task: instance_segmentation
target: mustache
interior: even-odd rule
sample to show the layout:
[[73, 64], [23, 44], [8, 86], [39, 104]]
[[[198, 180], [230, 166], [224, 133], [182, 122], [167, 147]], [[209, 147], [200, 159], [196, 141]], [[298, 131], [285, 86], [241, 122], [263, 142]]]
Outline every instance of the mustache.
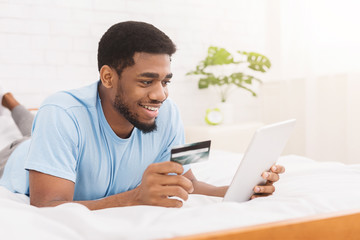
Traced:
[[145, 104], [162, 104], [165, 100], [164, 101], [152, 100], [144, 103]]

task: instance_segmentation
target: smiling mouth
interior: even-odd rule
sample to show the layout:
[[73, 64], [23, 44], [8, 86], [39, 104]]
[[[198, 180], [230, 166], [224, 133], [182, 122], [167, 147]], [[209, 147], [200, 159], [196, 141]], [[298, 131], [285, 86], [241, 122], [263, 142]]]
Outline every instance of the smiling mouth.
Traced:
[[156, 111], [161, 107], [156, 107], [143, 105], [139, 104], [140, 106], [148, 110], [152, 111]]

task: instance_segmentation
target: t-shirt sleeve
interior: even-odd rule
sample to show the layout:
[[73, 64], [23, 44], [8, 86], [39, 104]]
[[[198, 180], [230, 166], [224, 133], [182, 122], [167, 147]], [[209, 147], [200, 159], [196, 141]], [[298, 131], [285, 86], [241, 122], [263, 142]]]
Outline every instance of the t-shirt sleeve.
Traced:
[[28, 170], [33, 170], [69, 180], [75, 182], [76, 176], [76, 169], [78, 153], [78, 129], [76, 123], [66, 110], [56, 106], [51, 105], [42, 107], [38, 112], [34, 121], [30, 146], [29, 149], [28, 156], [25, 162], [25, 168]]

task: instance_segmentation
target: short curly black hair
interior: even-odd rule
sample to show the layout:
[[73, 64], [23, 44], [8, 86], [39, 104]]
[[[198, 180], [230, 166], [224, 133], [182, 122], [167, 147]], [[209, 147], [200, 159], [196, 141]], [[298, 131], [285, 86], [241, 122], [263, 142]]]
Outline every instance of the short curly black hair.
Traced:
[[115, 69], [120, 76], [123, 69], [135, 64], [133, 57], [136, 52], [142, 52], [158, 54], [167, 54], [170, 56], [176, 52], [176, 46], [168, 36], [160, 30], [152, 25], [144, 22], [127, 21], [118, 23], [110, 27], [104, 34], [99, 42], [98, 51], [98, 68], [100, 72], [101, 66], [107, 65]]

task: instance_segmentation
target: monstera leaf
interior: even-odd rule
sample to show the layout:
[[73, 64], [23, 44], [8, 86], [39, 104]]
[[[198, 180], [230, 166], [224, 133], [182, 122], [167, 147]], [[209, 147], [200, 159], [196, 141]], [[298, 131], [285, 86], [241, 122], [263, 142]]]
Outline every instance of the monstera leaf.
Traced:
[[239, 61], [235, 61], [233, 55], [224, 48], [213, 46], [208, 47], [208, 53], [206, 57], [203, 61], [200, 61], [195, 70], [188, 72], [187, 75], [200, 75], [201, 77], [199, 80], [198, 85], [199, 89], [205, 89], [210, 86], [214, 86], [220, 89], [221, 102], [225, 102], [231, 89], [230, 86], [236, 86], [250, 92], [254, 96], [258, 95], [249, 87], [254, 84], [254, 81], [261, 83], [261, 80], [250, 75], [240, 72], [231, 73], [230, 75], [216, 75], [208, 70], [207, 67], [213, 66], [233, 64], [234, 65], [244, 64], [248, 64], [248, 68], [252, 70], [261, 72], [265, 72], [270, 69], [271, 63], [269, 59], [263, 55], [258, 53], [253, 52], [237, 51], [237, 53], [244, 57], [246, 60]]
[[252, 85], [254, 80], [260, 83], [262, 83], [262, 81], [261, 80], [250, 75], [248, 75], [238, 72], [240, 73], [234, 73], [230, 75], [231, 81], [233, 84], [250, 92], [253, 96], [257, 96], [257, 95], [254, 91], [249, 88], [245, 86], [245, 84]]
[[226, 49], [212, 46], [211, 45], [208, 49], [208, 54], [204, 61], [203, 60], [204, 66], [204, 67], [217, 65], [221, 65], [235, 63], [233, 57]]
[[249, 64], [248, 68], [252, 69], [256, 71], [265, 72], [271, 67], [271, 63], [269, 59], [265, 56], [261, 54], [253, 52], [250, 52], [238, 51], [238, 53], [242, 54], [247, 56], [247, 61]]

